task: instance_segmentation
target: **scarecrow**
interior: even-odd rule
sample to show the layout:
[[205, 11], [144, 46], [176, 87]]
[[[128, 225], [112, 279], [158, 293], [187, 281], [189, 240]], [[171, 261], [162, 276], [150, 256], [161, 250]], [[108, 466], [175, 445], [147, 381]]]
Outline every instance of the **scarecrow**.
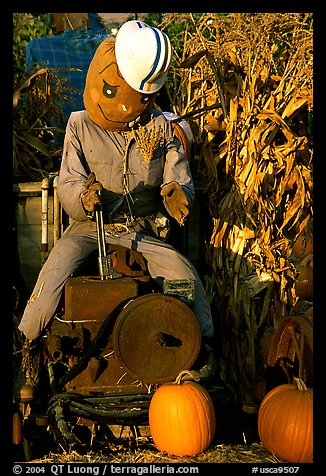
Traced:
[[[203, 339], [207, 344], [213, 337], [213, 326], [210, 308], [203, 285], [196, 270], [190, 261], [167, 242], [170, 219], [175, 220], [182, 227], [188, 215], [194, 198], [194, 187], [189, 164], [182, 144], [173, 132], [171, 124], [163, 113], [154, 108], [156, 94], [164, 84], [171, 61], [171, 47], [169, 39], [163, 32], [140, 21], [130, 21], [122, 25], [116, 36], [110, 36], [99, 45], [90, 64], [86, 79], [84, 94], [85, 110], [72, 112], [67, 123], [63, 153], [57, 189], [58, 196], [62, 206], [70, 219], [69, 225], [52, 250], [40, 273], [19, 325], [19, 329], [25, 336], [23, 364], [27, 369], [29, 361], [35, 364], [39, 339], [56, 312], [66, 280], [77, 273], [85, 261], [97, 248], [97, 235], [94, 215], [96, 207], [102, 205], [106, 244], [120, 245], [141, 252], [146, 262], [150, 274], [161, 290], [165, 279], [172, 280], [189, 279], [194, 282], [195, 296], [193, 310], [199, 323]], [[33, 384], [33, 372], [28, 370], [29, 384]]]

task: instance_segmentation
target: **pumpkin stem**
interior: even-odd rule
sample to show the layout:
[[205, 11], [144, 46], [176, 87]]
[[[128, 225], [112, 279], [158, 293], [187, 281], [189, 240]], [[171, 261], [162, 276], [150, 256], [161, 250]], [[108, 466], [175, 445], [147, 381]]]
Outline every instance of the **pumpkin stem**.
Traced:
[[193, 380], [197, 382], [201, 379], [200, 378], [194, 375], [191, 371], [187, 370], [184, 370], [180, 372], [176, 378], [175, 383], [177, 384], [181, 384], [183, 380]]
[[302, 379], [301, 378], [293, 377], [293, 381], [294, 380], [296, 385], [298, 389], [299, 390], [303, 391], [307, 391], [307, 389], [306, 385]]

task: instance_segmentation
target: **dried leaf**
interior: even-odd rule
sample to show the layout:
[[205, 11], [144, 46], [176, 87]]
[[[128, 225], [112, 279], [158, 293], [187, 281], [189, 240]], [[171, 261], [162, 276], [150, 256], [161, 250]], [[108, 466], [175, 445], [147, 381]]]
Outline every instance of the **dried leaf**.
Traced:
[[14, 131], [15, 137], [20, 140], [20, 141], [25, 142], [43, 154], [47, 157], [50, 158], [51, 156], [48, 149], [48, 146], [43, 142], [32, 134], [25, 133], [22, 131]]
[[207, 51], [208, 50], [202, 50], [197, 52], [182, 62], [178, 65], [175, 66], [178, 68], [190, 68], [195, 66], [204, 55], [206, 55]]

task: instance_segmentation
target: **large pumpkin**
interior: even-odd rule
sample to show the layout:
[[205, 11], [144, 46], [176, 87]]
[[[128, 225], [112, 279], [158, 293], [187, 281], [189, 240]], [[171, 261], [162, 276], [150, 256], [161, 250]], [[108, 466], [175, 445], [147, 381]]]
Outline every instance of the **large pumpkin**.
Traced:
[[294, 463], [311, 463], [313, 459], [313, 390], [307, 388], [302, 380], [295, 378], [295, 384], [286, 384], [280, 385], [271, 390], [263, 399], [260, 406], [258, 416], [258, 432], [261, 441], [266, 450], [274, 454], [278, 457], [286, 461]]
[[175, 382], [171, 382], [161, 385], [155, 392], [150, 404], [149, 411], [149, 424], [151, 435], [156, 446], [159, 450], [177, 456], [194, 456], [206, 450], [212, 442], [215, 434], [216, 426], [216, 421], [215, 412], [212, 400], [207, 391], [199, 384], [193, 381], [183, 381], [179, 375]]

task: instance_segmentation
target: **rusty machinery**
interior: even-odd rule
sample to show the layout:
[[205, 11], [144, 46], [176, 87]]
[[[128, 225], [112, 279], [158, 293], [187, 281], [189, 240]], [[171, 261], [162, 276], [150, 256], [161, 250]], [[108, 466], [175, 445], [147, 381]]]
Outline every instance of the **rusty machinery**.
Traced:
[[38, 396], [40, 412], [47, 415], [45, 421], [54, 437], [56, 444], [68, 452], [75, 448], [80, 451], [85, 445], [83, 440], [76, 433], [76, 426], [90, 427], [96, 423], [100, 428], [112, 425], [148, 426], [148, 410], [150, 401], [157, 386], [175, 378], [181, 370], [191, 369], [199, 355], [201, 347], [201, 334], [198, 322], [190, 306], [194, 298], [194, 284], [192, 280], [166, 281], [162, 293], [157, 289], [147, 270], [145, 261], [140, 253], [117, 246], [105, 244], [102, 212], [100, 208], [96, 213], [99, 255], [99, 275], [76, 276], [68, 279], [64, 289], [62, 311], [56, 314], [44, 337], [44, 373], [48, 384], [42, 386]]

